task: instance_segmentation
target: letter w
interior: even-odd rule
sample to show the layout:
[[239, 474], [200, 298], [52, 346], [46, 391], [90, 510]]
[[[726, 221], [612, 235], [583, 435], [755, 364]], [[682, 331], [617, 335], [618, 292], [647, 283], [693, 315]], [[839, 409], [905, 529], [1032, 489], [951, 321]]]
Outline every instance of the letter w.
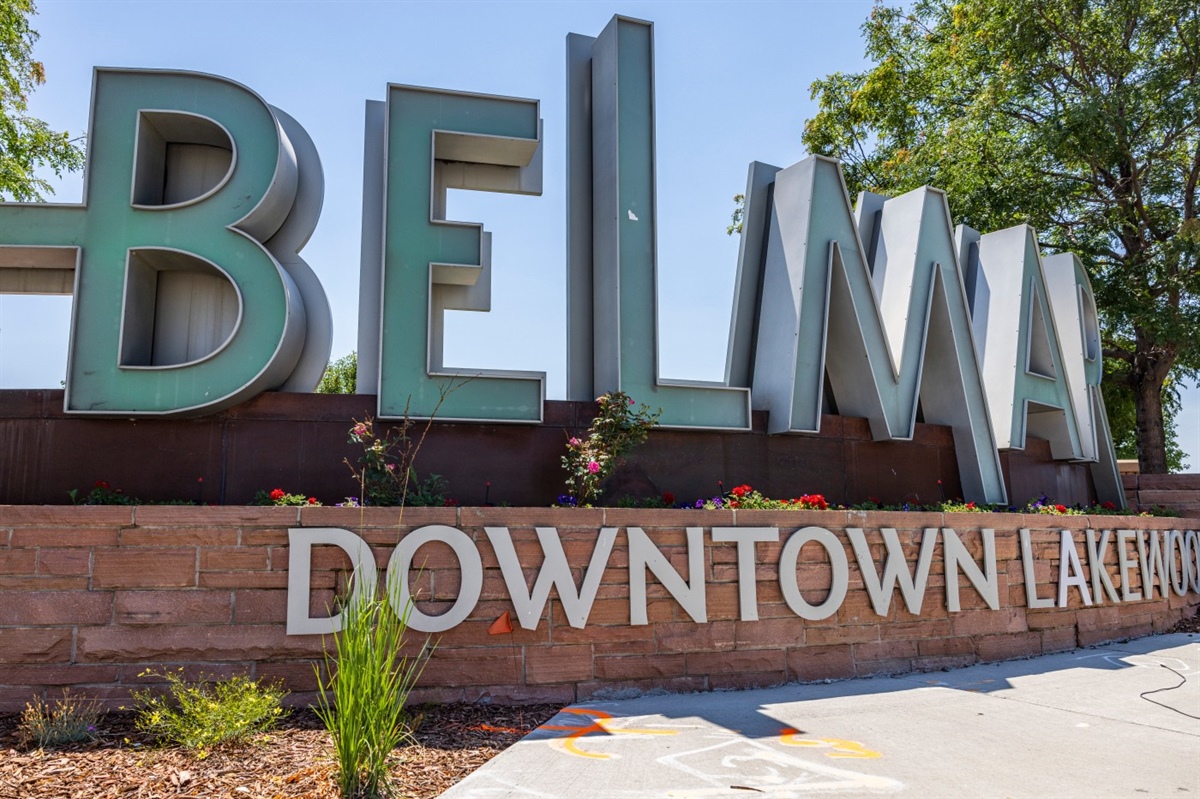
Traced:
[[904, 551], [897, 532], [894, 528], [880, 528], [887, 554], [882, 575], [878, 573], [870, 548], [863, 530], [859, 528], [845, 528], [850, 540], [875, 612], [885, 618], [888, 614], [892, 596], [898, 583], [909, 612], [919, 616], [927, 583], [938, 534], [938, 528], [924, 528], [915, 576], [910, 574]]
[[555, 587], [570, 625], [579, 629], [585, 626], [616, 538], [617, 528], [602, 528], [595, 544], [589, 565], [584, 575], [582, 589], [575, 584], [557, 529], [552, 527], [535, 527], [544, 556], [542, 565], [531, 592], [528, 586], [509, 531], [507, 527], [485, 527], [486, 534], [497, 556], [498, 562], [521, 626], [526, 629], [534, 630], [543, 614], [551, 587]]

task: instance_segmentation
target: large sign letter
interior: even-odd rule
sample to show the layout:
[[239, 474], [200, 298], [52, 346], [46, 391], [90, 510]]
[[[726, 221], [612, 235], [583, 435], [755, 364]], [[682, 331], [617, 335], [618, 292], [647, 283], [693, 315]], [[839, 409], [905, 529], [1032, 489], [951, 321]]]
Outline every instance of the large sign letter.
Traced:
[[0, 271], [8, 272], [0, 290], [75, 294], [65, 404], [68, 414], [195, 415], [227, 408], [269, 389], [311, 391], [319, 380], [330, 352], [331, 322], [323, 288], [297, 253], [317, 222], [323, 186], [317, 154], [300, 125], [244, 87], [222, 78], [192, 73], [108, 70], [95, 71], [84, 205], [7, 204], [0, 208]]
[[446, 221], [446, 190], [452, 188], [528, 194], [541, 194], [540, 119], [538, 101], [395, 85], [390, 85], [386, 104], [368, 103], [360, 306], [358, 392], [377, 393], [380, 418], [429, 418], [509, 422], [541, 422], [545, 373], [449, 368], [443, 364], [443, 318], [446, 309], [486, 311], [490, 306], [490, 236], [480, 224]]

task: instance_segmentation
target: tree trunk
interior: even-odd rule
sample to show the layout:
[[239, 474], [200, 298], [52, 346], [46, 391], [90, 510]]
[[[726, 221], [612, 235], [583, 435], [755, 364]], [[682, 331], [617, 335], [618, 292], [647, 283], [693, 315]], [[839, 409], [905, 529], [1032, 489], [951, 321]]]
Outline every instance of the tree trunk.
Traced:
[[1137, 346], [1131, 370], [1131, 384], [1133, 388], [1135, 401], [1139, 471], [1143, 474], [1164, 474], [1168, 472], [1162, 398], [1163, 385], [1176, 359], [1174, 347], [1157, 346], [1146, 334], [1139, 330], [1136, 334]]
[[1135, 398], [1138, 460], [1140, 474], [1162, 474], [1167, 472], [1166, 453], [1163, 418], [1162, 395], [1163, 380], [1143, 379], [1135, 388]]

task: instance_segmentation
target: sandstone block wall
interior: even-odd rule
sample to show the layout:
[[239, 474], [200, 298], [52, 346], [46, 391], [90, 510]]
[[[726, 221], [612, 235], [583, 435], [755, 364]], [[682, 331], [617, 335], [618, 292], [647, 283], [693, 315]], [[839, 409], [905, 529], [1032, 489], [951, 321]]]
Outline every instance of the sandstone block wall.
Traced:
[[[1194, 552], [1196, 535], [1157, 538], [1179, 546], [1173, 572], [1143, 587], [1137, 531], [1197, 530], [1200, 519], [1029, 516], [980, 514], [505, 508], [350, 509], [341, 508], [0, 506], [0, 710], [18, 710], [35, 695], [54, 696], [63, 687], [117, 706], [153, 678], [139, 676], [144, 670], [182, 667], [190, 676], [244, 674], [285, 680], [296, 702], [311, 701], [324, 644], [322, 637], [285, 634], [290, 527], [342, 527], [367, 540], [381, 569], [400, 538], [425, 525], [453, 526], [473, 539], [484, 569], [481, 596], [465, 622], [439, 635], [415, 699], [440, 701], [569, 702], [628, 689], [707, 690], [954, 667], [1057, 651], [1163, 631], [1200, 605], [1193, 573], [1184, 578], [1178, 562]], [[489, 625], [514, 606], [484, 527], [508, 528], [528, 587], [535, 582], [543, 557], [535, 527], [555, 527], [577, 585], [581, 583], [601, 527], [619, 530], [584, 628], [571, 627], [553, 590], [536, 628], [492, 636]], [[976, 562], [984, 558], [983, 528], [994, 531], [998, 609], [991, 609], [961, 568], [957, 579], [962, 610], [950, 612], [941, 543], [934, 553], [920, 613], [911, 613], [898, 590], [882, 615], [872, 603], [846, 529], [863, 528], [878, 575], [886, 556], [881, 528], [896, 528], [911, 575], [926, 530], [954, 530]], [[849, 568], [846, 597], [828, 619], [802, 620], [785, 600], [779, 558], [789, 535], [809, 525], [829, 530], [844, 546]], [[641, 527], [684, 580], [690, 576], [686, 527], [703, 528], [702, 562], [707, 623], [696, 623], [653, 573], [646, 580], [647, 625], [630, 625], [631, 590], [627, 528]], [[424, 569], [411, 581], [425, 613], [438, 614], [454, 603], [460, 592], [460, 563], [449, 547], [434, 542], [421, 547], [413, 561]], [[344, 586], [349, 561], [338, 548], [313, 548], [310, 613], [320, 616]], [[1098, 588], [1088, 607], [1077, 584], [1068, 589], [1066, 607], [1030, 608], [1024, 570], [1031, 569], [1041, 602], [1057, 598], [1063, 530], [1070, 531], [1084, 572], [1066, 576]], [[801, 548], [794, 577], [806, 601], [817, 605], [828, 595], [833, 574], [826, 550], [812, 543]], [[740, 562], [736, 544], [713, 540], [712, 529], [724, 527], [779, 528], [779, 542], [756, 544], [754, 566]], [[1114, 600], [1091, 567], [1087, 531], [1130, 529], [1122, 557], [1112, 534], [1103, 552], [1103, 571], [1118, 591]], [[743, 619], [739, 575], [753, 574], [759, 620]], [[1024, 562], [1018, 529], [1029, 529], [1031, 562]], [[1172, 581], [1187, 580], [1184, 593], [1172, 589]], [[1143, 547], [1156, 536], [1142, 532]]]

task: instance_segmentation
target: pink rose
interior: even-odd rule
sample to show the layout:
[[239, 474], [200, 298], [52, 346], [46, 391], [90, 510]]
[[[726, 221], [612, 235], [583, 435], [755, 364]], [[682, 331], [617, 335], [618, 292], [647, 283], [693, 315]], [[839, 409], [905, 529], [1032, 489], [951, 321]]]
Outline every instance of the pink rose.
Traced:
[[590, 461], [587, 465], [588, 473], [596, 474], [600, 469], [600, 465], [595, 461]]

